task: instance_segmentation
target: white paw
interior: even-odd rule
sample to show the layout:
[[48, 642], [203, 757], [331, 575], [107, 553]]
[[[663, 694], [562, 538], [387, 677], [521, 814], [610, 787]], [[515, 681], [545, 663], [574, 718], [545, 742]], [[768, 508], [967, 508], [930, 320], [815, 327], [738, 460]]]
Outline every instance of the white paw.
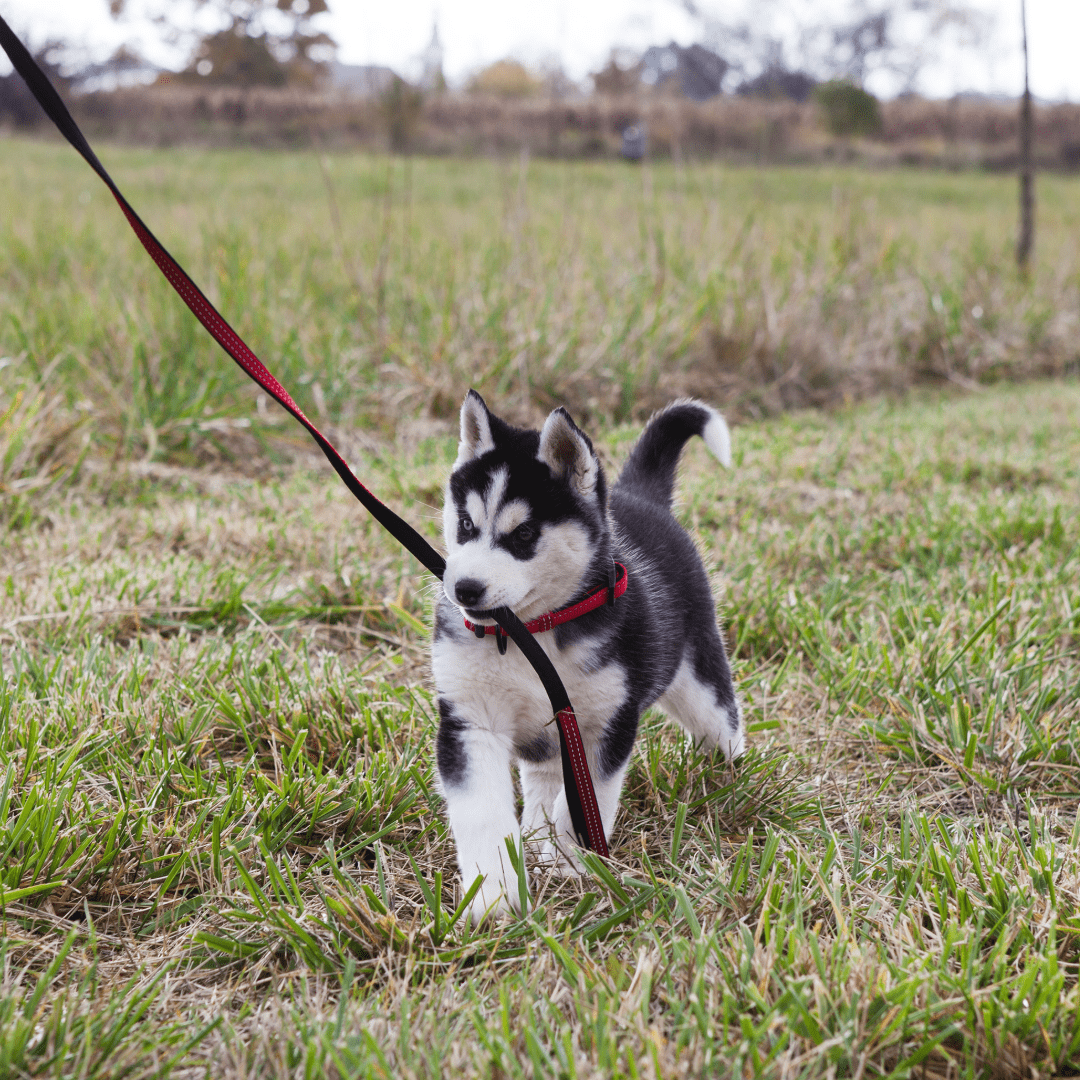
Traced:
[[699, 750], [710, 752], [719, 749], [727, 761], [734, 761], [741, 757], [745, 750], [745, 729], [740, 714], [736, 728], [733, 731], [727, 710], [720, 710], [719, 720], [714, 729], [701, 734], [689, 736]]
[[576, 856], [574, 842], [564, 835], [557, 844], [551, 837], [545, 840], [541, 845], [538, 857], [539, 866], [559, 879], [581, 876], [586, 870]]
[[743, 754], [745, 750], [745, 740], [742, 728], [735, 736], [730, 737], [726, 742], [720, 744], [727, 761], [737, 761]]
[[516, 899], [509, 898], [505, 892], [499, 892], [493, 898], [489, 898], [489, 893], [482, 888], [469, 904], [468, 915], [473, 926], [478, 926], [486, 919], [496, 922], [507, 921], [519, 912], [519, 904]]
[[[494, 863], [483, 875], [483, 879], [468, 908], [469, 917], [475, 927], [486, 918], [497, 921], [511, 918], [521, 910], [521, 887], [516, 871], [510, 863], [505, 851], [501, 863]], [[466, 874], [462, 875], [466, 888], [471, 887], [477, 875], [474, 867], [472, 881]], [[528, 880], [526, 875], [526, 896], [528, 892]]]
[[560, 793], [554, 808], [554, 823], [549, 823], [541, 844], [539, 857], [541, 865], [560, 878], [580, 876], [586, 870], [577, 856], [578, 847], [564, 793]]

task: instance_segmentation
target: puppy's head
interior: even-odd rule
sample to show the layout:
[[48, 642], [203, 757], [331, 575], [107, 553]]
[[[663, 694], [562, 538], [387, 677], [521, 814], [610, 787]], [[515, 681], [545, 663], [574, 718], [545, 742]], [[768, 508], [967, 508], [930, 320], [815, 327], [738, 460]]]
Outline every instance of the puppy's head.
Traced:
[[610, 561], [605, 477], [591, 442], [561, 407], [550, 414], [541, 432], [515, 428], [490, 413], [480, 395], [470, 389], [462, 407], [459, 452], [447, 485], [444, 506], [444, 534], [448, 555], [443, 587], [448, 598], [475, 620], [491, 622], [488, 612], [506, 605], [525, 621], [566, 604]]

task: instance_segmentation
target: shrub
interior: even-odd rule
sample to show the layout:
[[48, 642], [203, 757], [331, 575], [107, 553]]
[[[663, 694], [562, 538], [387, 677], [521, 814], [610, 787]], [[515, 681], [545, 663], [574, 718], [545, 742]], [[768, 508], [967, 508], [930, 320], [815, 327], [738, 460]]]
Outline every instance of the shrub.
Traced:
[[814, 97], [824, 114], [827, 126], [831, 133], [838, 136], [872, 136], [880, 133], [883, 127], [880, 103], [875, 96], [845, 80], [832, 80], [819, 85], [814, 92]]
[[423, 96], [420, 91], [395, 75], [381, 99], [381, 106], [386, 121], [391, 149], [395, 152], [402, 153], [409, 149], [419, 124], [423, 103]]
[[534, 76], [519, 62], [506, 59], [496, 62], [478, 73], [470, 80], [468, 88], [474, 93], [489, 94], [497, 97], [516, 98], [532, 96], [542, 90], [542, 82]]

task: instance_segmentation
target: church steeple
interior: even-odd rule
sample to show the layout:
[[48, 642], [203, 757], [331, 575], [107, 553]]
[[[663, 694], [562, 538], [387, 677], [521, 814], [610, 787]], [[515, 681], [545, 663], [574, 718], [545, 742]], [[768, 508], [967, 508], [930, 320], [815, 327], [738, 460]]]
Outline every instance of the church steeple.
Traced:
[[421, 64], [421, 72], [420, 86], [425, 90], [438, 92], [444, 90], [446, 86], [443, 70], [443, 48], [439, 37], [437, 17], [433, 21], [431, 40], [420, 56]]

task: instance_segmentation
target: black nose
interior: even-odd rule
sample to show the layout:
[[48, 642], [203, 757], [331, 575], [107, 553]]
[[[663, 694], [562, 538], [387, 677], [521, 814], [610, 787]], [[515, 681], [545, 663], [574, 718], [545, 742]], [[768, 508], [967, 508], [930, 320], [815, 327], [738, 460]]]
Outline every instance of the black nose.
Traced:
[[455, 595], [459, 603], [466, 608], [477, 608], [486, 590], [486, 585], [477, 579], [465, 578], [459, 580], [455, 586]]

